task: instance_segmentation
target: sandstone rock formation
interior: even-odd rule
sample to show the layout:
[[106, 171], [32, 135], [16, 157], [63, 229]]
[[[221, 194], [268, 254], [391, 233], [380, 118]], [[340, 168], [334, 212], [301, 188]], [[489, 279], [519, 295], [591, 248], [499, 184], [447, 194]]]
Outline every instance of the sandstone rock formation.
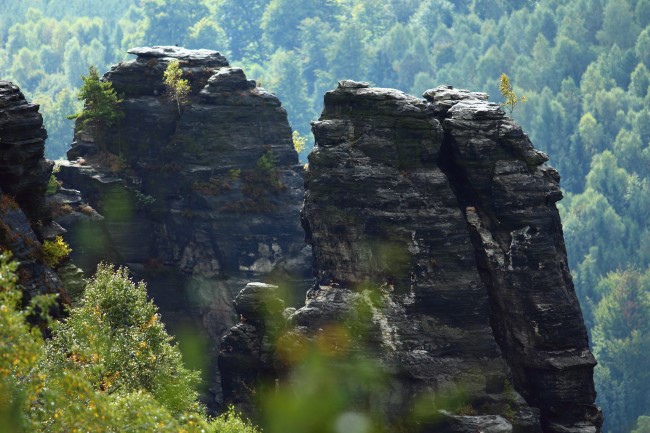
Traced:
[[39, 106], [27, 102], [17, 86], [7, 81], [0, 81], [0, 252], [10, 251], [14, 259], [20, 262], [18, 274], [20, 283], [26, 296], [25, 302], [31, 297], [40, 294], [62, 294], [58, 301], [65, 302], [65, 292], [55, 272], [44, 264], [42, 248], [43, 234], [52, 228], [49, 224], [47, 208], [45, 204], [45, 194], [53, 163], [44, 159], [44, 145], [47, 134], [43, 126], [43, 119], [39, 112]]
[[[75, 259], [90, 271], [100, 259], [128, 265], [136, 277], [143, 277], [166, 322], [177, 333], [187, 326], [209, 338], [208, 350], [215, 360], [220, 338], [237, 320], [232, 304], [233, 297], [248, 280], [267, 280], [304, 285], [305, 278], [310, 278], [310, 247], [305, 244], [299, 216], [303, 195], [303, 169], [293, 148], [291, 131], [285, 111], [276, 97], [248, 79], [240, 68], [233, 67], [217, 52], [205, 50], [186, 50], [175, 46], [131, 49], [136, 58], [113, 66], [103, 79], [111, 82], [123, 101], [124, 117], [115, 127], [103, 128], [78, 123], [74, 142], [68, 154], [70, 163], [61, 167], [59, 177], [68, 189], [81, 191], [81, 196], [69, 191], [56, 199], [68, 205], [69, 213], [57, 219], [67, 228]], [[177, 59], [191, 87], [189, 103], [178, 109], [163, 84], [163, 74], [171, 59]]]
[[316, 146], [309, 157], [302, 222], [313, 250], [316, 285], [308, 292], [305, 306], [285, 313], [261, 314], [264, 306], [277, 305], [267, 288], [249, 284], [237, 298], [242, 321], [224, 338], [220, 360], [223, 375], [232, 379], [224, 387], [226, 399], [250, 409], [252, 401], [249, 391], [262, 381], [282, 380], [286, 367], [269, 340], [269, 329], [286, 328], [288, 334], [316, 340], [332, 323], [342, 323], [360, 304], [368, 310], [360, 340], [349, 346], [349, 351], [366, 350], [381, 361], [390, 384], [391, 394], [360, 403], [361, 407], [373, 406], [390, 420], [408, 411], [418, 394], [440, 394], [461, 385], [470, 395], [464, 414], [444, 413], [445, 422], [434, 427], [421, 425], [422, 431], [577, 432], [596, 433], [603, 419], [596, 405], [592, 375], [595, 361], [588, 348], [587, 334], [570, 276], [556, 202], [561, 198], [558, 172], [544, 164], [549, 158], [534, 149], [528, 138], [497, 104], [487, 102], [487, 95], [444, 87], [428, 90], [422, 100], [394, 90], [369, 87], [366, 83], [345, 81], [325, 96], [325, 106], [319, 121], [313, 123]]
[[43, 120], [39, 111], [39, 106], [27, 102], [17, 86], [7, 81], [0, 81], [0, 187], [8, 194], [14, 197], [30, 218], [36, 220], [44, 218], [44, 201], [48, 180], [52, 171], [53, 163], [44, 159], [44, 144], [47, 134], [43, 126]]

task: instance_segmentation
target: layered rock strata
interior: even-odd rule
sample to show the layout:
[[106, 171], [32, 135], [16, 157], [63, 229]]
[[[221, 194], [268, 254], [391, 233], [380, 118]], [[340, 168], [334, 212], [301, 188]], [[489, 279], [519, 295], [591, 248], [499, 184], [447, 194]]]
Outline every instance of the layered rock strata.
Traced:
[[[588, 348], [587, 335], [569, 273], [556, 202], [561, 198], [558, 172], [544, 164], [549, 158], [535, 150], [521, 128], [508, 118], [497, 104], [487, 102], [487, 95], [444, 87], [428, 90], [422, 100], [394, 90], [369, 87], [366, 83], [347, 82], [325, 95], [325, 106], [319, 121], [312, 123], [316, 146], [310, 155], [302, 219], [313, 254], [317, 284], [308, 292], [305, 307], [285, 312], [286, 322], [271, 314], [261, 326], [247, 317], [261, 313], [241, 311], [243, 321], [224, 340], [221, 357], [222, 373], [236, 377], [247, 386], [225, 390], [227, 398], [250, 405], [245, 390], [254, 387], [254, 381], [272, 381], [273, 374], [255, 378], [244, 358], [256, 357], [266, 373], [273, 365], [276, 378], [282, 379], [284, 367], [281, 358], [264, 344], [269, 326], [287, 328], [290, 334], [316, 339], [327, 327], [355, 314], [354, 305], [365, 305], [371, 314], [364, 319], [361, 341], [350, 345], [350, 350], [366, 350], [381, 361], [391, 384], [389, 395], [367, 402], [390, 418], [408, 412], [416, 396], [430, 393], [441, 395], [460, 385], [468, 394], [469, 414], [444, 413], [446, 421], [433, 427], [421, 426], [426, 431], [597, 432], [603, 420], [595, 400], [592, 374], [595, 361]], [[247, 287], [240, 296], [248, 299], [259, 291]]]
[[44, 159], [44, 145], [47, 134], [43, 126], [43, 120], [38, 105], [27, 102], [17, 86], [10, 82], [0, 80], [0, 186], [6, 194], [12, 195], [30, 218], [35, 220], [44, 219], [46, 213], [44, 209], [44, 199], [48, 181], [53, 167], [53, 163]]
[[[20, 264], [18, 271], [19, 281], [25, 295], [25, 303], [33, 296], [44, 294], [60, 294], [59, 302], [66, 302], [65, 292], [57, 275], [51, 268], [45, 265], [41, 241], [48, 237], [48, 233], [59, 234], [49, 222], [49, 215], [45, 200], [45, 194], [54, 163], [44, 158], [44, 146], [47, 135], [38, 105], [29, 103], [16, 85], [7, 81], [0, 81], [0, 252], [9, 251]], [[53, 314], [58, 315], [59, 311], [52, 310]]]
[[[72, 193], [59, 198], [70, 205], [70, 212], [58, 219], [70, 232], [69, 239], [80, 263], [90, 270], [100, 259], [128, 265], [136, 276], [145, 278], [150, 292], [174, 332], [178, 333], [189, 327], [210, 340], [208, 362], [214, 362], [219, 339], [238, 319], [231, 303], [234, 296], [249, 280], [269, 280], [304, 286], [305, 279], [310, 277], [310, 247], [305, 244], [299, 217], [303, 194], [302, 166], [298, 162], [286, 113], [277, 98], [247, 78], [240, 68], [232, 67], [218, 52], [206, 50], [187, 50], [176, 47], [146, 47], [129, 50], [137, 58], [115, 65], [104, 76], [124, 101], [119, 105], [125, 116], [111, 128], [78, 123], [74, 141], [68, 155], [71, 162], [62, 167], [59, 176], [67, 187], [81, 192], [80, 198]], [[164, 71], [172, 60], [178, 60], [185, 79], [189, 81], [191, 91], [185, 104], [178, 105], [163, 82]], [[212, 384], [217, 395], [220, 388], [216, 377]]]

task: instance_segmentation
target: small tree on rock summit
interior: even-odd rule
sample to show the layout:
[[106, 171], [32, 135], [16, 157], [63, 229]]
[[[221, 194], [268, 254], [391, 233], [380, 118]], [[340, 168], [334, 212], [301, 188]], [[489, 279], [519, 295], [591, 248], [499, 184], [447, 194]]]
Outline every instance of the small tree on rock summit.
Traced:
[[183, 72], [177, 59], [170, 61], [164, 73], [164, 83], [168, 90], [171, 98], [176, 101], [179, 114], [181, 114], [181, 105], [184, 105], [188, 103], [188, 96], [190, 92], [190, 86], [188, 80], [182, 78]]
[[500, 83], [499, 87], [501, 95], [505, 98], [505, 102], [501, 104], [501, 105], [507, 108], [511, 116], [516, 106], [520, 103], [525, 103], [527, 100], [525, 96], [519, 97], [516, 94], [513, 89], [508, 76], [503, 72], [500, 77]]

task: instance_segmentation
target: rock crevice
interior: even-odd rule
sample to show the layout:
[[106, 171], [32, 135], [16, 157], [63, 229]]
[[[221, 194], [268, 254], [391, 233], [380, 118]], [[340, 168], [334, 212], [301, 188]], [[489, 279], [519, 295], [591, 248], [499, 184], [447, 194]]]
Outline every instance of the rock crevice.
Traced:
[[[360, 303], [371, 306], [363, 322], [363, 342], [349, 349], [368, 351], [380, 360], [392, 385], [390, 398], [375, 398], [372, 404], [389, 419], [409, 411], [416, 395], [445, 393], [455, 385], [468, 391], [471, 416], [444, 412], [445, 431], [470, 432], [478, 425], [494, 425], [498, 431], [529, 432], [598, 432], [602, 421], [595, 399], [592, 372], [595, 364], [568, 269], [560, 221], [555, 204], [561, 197], [558, 172], [544, 164], [548, 157], [535, 150], [521, 128], [507, 118], [498, 104], [488, 102], [485, 94], [444, 87], [428, 90], [422, 100], [391, 89], [372, 88], [366, 83], [342, 81], [336, 89], [326, 94], [322, 116], [312, 127], [317, 144], [309, 157], [302, 222], [313, 250], [316, 284], [308, 293], [304, 307], [286, 312], [288, 334], [318, 339], [329, 325], [344, 322]], [[245, 322], [234, 328], [230, 338], [243, 331], [240, 326], [252, 326], [243, 313]], [[246, 401], [241, 389], [226, 396]], [[237, 373], [231, 362], [223, 374]]]

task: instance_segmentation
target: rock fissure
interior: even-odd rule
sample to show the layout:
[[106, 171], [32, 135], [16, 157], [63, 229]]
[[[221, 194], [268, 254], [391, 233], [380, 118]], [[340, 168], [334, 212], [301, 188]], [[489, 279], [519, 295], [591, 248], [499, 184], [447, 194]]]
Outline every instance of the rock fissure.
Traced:
[[[416, 395], [443, 394], [460, 383], [469, 393], [470, 416], [437, 411], [447, 421], [426, 431], [474, 432], [476, 426], [497, 425], [502, 432], [596, 433], [603, 419], [594, 403], [593, 358], [588, 349], [586, 333], [568, 270], [558, 211], [553, 204], [561, 198], [558, 173], [543, 164], [549, 158], [534, 149], [528, 138], [487, 95], [442, 86], [425, 92], [425, 101], [391, 89], [371, 88], [368, 84], [345, 81], [326, 95], [321, 119], [311, 125], [317, 143], [309, 157], [302, 222], [313, 251], [316, 283], [307, 295], [305, 306], [286, 314], [288, 334], [318, 340], [324, 329], [345, 322], [344, 318], [355, 313], [351, 305], [367, 299], [374, 290], [384, 291], [384, 306], [370, 304], [363, 341], [353, 344], [349, 350], [373, 353], [384, 367], [392, 390], [390, 398], [372, 398], [371, 407], [392, 422], [396, 414], [408, 413]], [[251, 401], [236, 390], [230, 400]], [[238, 375], [238, 371], [225, 369], [224, 374]], [[232, 337], [244, 330], [233, 328]], [[239, 296], [251, 295], [248, 287]]]
[[[595, 396], [592, 380], [585, 378], [591, 375], [594, 364], [593, 356], [589, 353], [581, 313], [567, 272], [566, 257], [558, 213], [554, 203], [562, 197], [558, 186], [559, 176], [549, 173], [552, 169], [542, 165], [547, 157], [533, 149], [528, 139], [517, 125], [507, 119], [497, 122], [496, 139], [485, 140], [487, 125], [476, 129], [469, 135], [463, 130], [468, 119], [474, 116], [479, 126], [485, 123], [479, 114], [486, 110], [465, 112], [455, 104], [443, 124], [445, 136], [441, 150], [440, 166], [448, 177], [462, 207], [476, 252], [479, 274], [488, 291], [490, 303], [490, 322], [495, 338], [512, 373], [515, 387], [531, 405], [541, 409], [540, 421], [544, 431], [596, 431], [602, 422], [598, 408], [592, 403]], [[568, 324], [556, 322], [563, 319], [568, 322], [573, 314], [574, 330], [571, 342], [559, 331]], [[566, 348], [551, 355], [547, 351], [548, 346]], [[481, 147], [489, 147], [481, 152], [475, 151]], [[457, 118], [464, 120], [460, 125]]]

